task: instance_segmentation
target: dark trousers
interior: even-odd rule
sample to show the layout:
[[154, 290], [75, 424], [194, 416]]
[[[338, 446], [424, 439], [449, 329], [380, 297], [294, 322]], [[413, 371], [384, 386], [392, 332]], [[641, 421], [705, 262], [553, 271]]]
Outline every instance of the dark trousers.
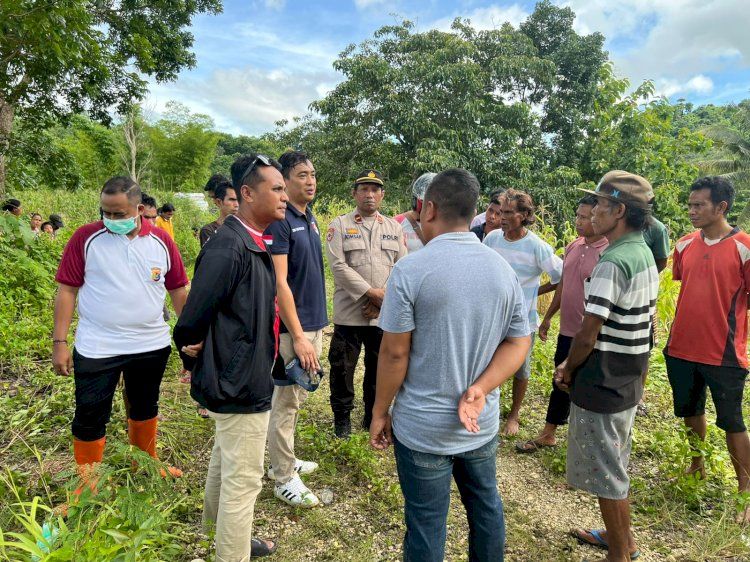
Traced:
[[331, 366], [330, 377], [331, 394], [330, 401], [335, 418], [346, 418], [352, 410], [355, 395], [354, 386], [354, 373], [363, 345], [365, 350], [364, 363], [365, 370], [363, 385], [363, 395], [365, 410], [365, 421], [369, 423], [375, 398], [376, 378], [379, 351], [383, 333], [381, 329], [375, 326], [348, 326], [335, 324], [328, 357]]
[[502, 562], [504, 558], [505, 531], [503, 505], [497, 488], [496, 465], [497, 438], [493, 437], [490, 442], [474, 450], [454, 455], [439, 455], [413, 451], [394, 438], [394, 448], [400, 485], [405, 501], [405, 514], [406, 532], [403, 545], [403, 562], [443, 562], [446, 536], [446, 525], [450, 502], [451, 480], [455, 480], [466, 512], [469, 526], [468, 555], [469, 562]]
[[110, 419], [113, 400], [118, 382], [122, 373], [130, 406], [129, 418], [139, 422], [157, 417], [158, 409], [159, 389], [171, 350], [170, 346], [149, 352], [100, 359], [86, 358], [75, 350], [73, 355], [76, 405], [72, 428], [73, 436], [82, 441], [95, 441], [105, 436], [106, 426]]
[[[570, 411], [570, 394], [560, 389], [553, 380], [552, 385], [552, 391], [550, 396], [546, 418], [547, 423], [558, 426], [567, 424]], [[561, 363], [567, 358], [572, 342], [573, 338], [568, 336], [558, 335], [557, 344], [554, 359], [555, 367]]]

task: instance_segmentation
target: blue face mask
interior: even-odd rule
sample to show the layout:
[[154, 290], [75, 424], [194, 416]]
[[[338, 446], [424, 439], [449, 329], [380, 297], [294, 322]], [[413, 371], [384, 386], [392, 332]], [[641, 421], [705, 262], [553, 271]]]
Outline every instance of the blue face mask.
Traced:
[[137, 228], [137, 216], [124, 219], [110, 219], [104, 218], [103, 221], [105, 227], [111, 232], [115, 234], [127, 235]]

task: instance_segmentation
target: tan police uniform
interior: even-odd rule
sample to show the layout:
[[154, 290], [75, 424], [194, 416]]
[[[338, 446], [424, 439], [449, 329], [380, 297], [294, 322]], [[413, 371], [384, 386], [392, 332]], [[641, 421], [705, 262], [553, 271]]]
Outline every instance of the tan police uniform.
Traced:
[[[363, 308], [370, 302], [365, 293], [371, 288], [383, 289], [396, 262], [408, 253], [401, 225], [391, 218], [386, 217], [378, 212], [372, 217], [362, 217], [356, 209], [333, 220], [327, 232], [327, 253], [334, 280], [334, 329], [329, 352], [330, 371], [331, 405], [334, 415], [336, 436], [346, 437], [350, 430], [350, 413], [354, 406], [354, 373], [362, 348], [365, 352], [364, 361], [365, 369], [363, 385], [364, 415], [362, 426], [369, 428], [375, 396], [375, 386], [378, 356], [382, 335], [377, 319], [368, 319], [363, 316]], [[382, 176], [375, 170], [367, 169], [358, 175], [354, 183], [355, 189], [361, 184], [373, 184], [383, 186]]]
[[374, 219], [366, 220], [355, 210], [333, 220], [327, 234], [327, 251], [330, 265], [334, 278], [334, 324], [353, 326], [378, 326], [378, 319], [367, 320], [362, 314], [362, 307], [366, 305], [368, 300], [365, 294], [370, 288], [384, 288], [391, 271], [397, 260], [407, 254], [402, 226], [394, 220], [376, 212]]

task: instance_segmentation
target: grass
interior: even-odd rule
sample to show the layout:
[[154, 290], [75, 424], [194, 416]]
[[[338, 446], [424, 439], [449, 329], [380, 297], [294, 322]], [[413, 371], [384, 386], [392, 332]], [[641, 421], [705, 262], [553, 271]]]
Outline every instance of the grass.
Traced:
[[[0, 357], [0, 559], [11, 560], [155, 560], [190, 561], [197, 558], [210, 559], [211, 536], [200, 527], [203, 486], [212, 443], [213, 423], [198, 417], [186, 386], [178, 383], [179, 363], [172, 355], [161, 392], [160, 457], [184, 469], [185, 477], [177, 481], [160, 479], [153, 462], [128, 447], [122, 400], [117, 395], [108, 432], [108, 441], [99, 495], [84, 498], [64, 521], [50, 511], [63, 502], [75, 482], [69, 431], [74, 399], [72, 379], [55, 376], [42, 353], [45, 342], [18, 340], [15, 353]], [[326, 378], [318, 391], [311, 394], [300, 413], [296, 449], [299, 457], [320, 462], [320, 469], [305, 480], [316, 493], [332, 496], [330, 504], [311, 510], [295, 509], [275, 500], [267, 478], [256, 506], [254, 533], [280, 541], [280, 550], [273, 560], [392, 561], [401, 559], [403, 506], [391, 450], [383, 453], [370, 450], [365, 432], [356, 432], [347, 442], [334, 439]], [[648, 388], [649, 417], [637, 418], [631, 463], [633, 522], [644, 560], [750, 560], [748, 532], [734, 524], [735, 507], [748, 499], [738, 496], [722, 433], [712, 427], [703, 447], [710, 476], [704, 482], [683, 476], [690, 452], [681, 423], [673, 417], [670, 391], [661, 354], [653, 352]], [[507, 561], [576, 560], [598, 554], [565, 535], [571, 525], [602, 525], [594, 499], [564, 487], [565, 452], [563, 431], [561, 447], [532, 456], [514, 454], [511, 439], [498, 452], [498, 477], [506, 509]], [[555, 337], [546, 343], [537, 342], [520, 438], [532, 438], [543, 424], [550, 384]], [[63, 209], [70, 225], [90, 220], [96, 194], [52, 194], [41, 191], [20, 195], [27, 208], [52, 212]], [[446, 560], [466, 560], [467, 530], [464, 513], [454, 486], [449, 522]], [[665, 340], [677, 286], [665, 274], [659, 305], [661, 341]], [[48, 337], [51, 329], [51, 311], [41, 309], [15, 338]], [[178, 239], [190, 265], [197, 251], [186, 219], [178, 219]], [[329, 204], [319, 216], [323, 235], [330, 217], [347, 210], [339, 203]], [[360, 421], [362, 414], [360, 397], [352, 422]], [[53, 528], [59, 529], [54, 545], [49, 544]], [[509, 408], [509, 390], [504, 392], [503, 407]], [[133, 472], [131, 460], [135, 454], [140, 465]], [[334, 285], [327, 271], [329, 297]], [[192, 211], [178, 208], [184, 218]], [[190, 220], [204, 221], [205, 214]]]

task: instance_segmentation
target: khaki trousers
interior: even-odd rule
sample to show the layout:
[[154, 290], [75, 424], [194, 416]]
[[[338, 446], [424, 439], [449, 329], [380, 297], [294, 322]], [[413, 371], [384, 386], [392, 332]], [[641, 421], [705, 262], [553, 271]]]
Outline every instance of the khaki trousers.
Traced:
[[262, 486], [264, 455], [270, 412], [243, 414], [222, 414], [209, 411], [209, 416], [216, 421], [215, 440], [209, 465], [204, 497], [203, 523], [205, 527], [215, 522], [216, 561], [221, 562], [246, 562], [250, 557], [253, 515], [255, 502]]
[[[291, 480], [294, 475], [295, 454], [294, 449], [294, 440], [299, 408], [306, 398], [308, 392], [297, 384], [287, 386], [276, 386], [273, 393], [268, 435], [268, 444], [270, 463], [274, 470], [274, 476], [277, 484], [283, 484]], [[280, 337], [280, 355], [285, 364], [290, 362], [295, 356], [292, 336], [284, 332]], [[322, 352], [322, 330], [308, 332], [304, 332], [305, 337], [311, 342], [319, 358]]]

